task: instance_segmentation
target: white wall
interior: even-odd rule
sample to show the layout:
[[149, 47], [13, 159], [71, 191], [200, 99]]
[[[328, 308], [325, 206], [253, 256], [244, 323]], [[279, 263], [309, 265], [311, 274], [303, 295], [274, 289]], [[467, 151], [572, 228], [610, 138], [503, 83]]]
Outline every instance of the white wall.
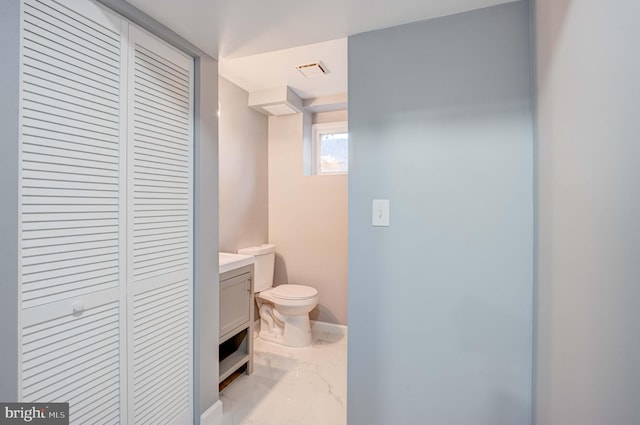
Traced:
[[[531, 412], [533, 229], [533, 153], [530, 84], [528, 5], [524, 1], [349, 37], [349, 125], [351, 138], [349, 188], [349, 286], [348, 425], [429, 424], [464, 425], [529, 425]], [[376, 198], [391, 199], [390, 228], [371, 227], [371, 200]]]
[[[332, 323], [347, 324], [347, 265], [348, 261], [347, 242], [347, 189], [348, 175], [303, 176], [303, 131], [305, 120], [302, 113], [269, 118], [269, 241], [277, 245], [275, 283], [298, 283], [318, 288], [320, 298], [318, 307], [309, 315], [312, 319]], [[307, 113], [306, 124], [311, 124], [311, 118]], [[323, 114], [319, 119], [329, 117]], [[336, 115], [344, 118], [344, 113]]]
[[535, 4], [536, 20], [538, 117], [538, 197], [536, 401], [535, 414], [537, 425], [635, 425], [640, 423], [640, 317], [638, 305], [640, 298], [640, 118], [638, 104], [640, 97], [640, 25], [640, 1], [537, 0]]
[[268, 126], [267, 117], [248, 107], [248, 93], [224, 78], [219, 78], [219, 98], [221, 113], [219, 120], [219, 245], [222, 252], [235, 252], [240, 248], [266, 243], [268, 239]]

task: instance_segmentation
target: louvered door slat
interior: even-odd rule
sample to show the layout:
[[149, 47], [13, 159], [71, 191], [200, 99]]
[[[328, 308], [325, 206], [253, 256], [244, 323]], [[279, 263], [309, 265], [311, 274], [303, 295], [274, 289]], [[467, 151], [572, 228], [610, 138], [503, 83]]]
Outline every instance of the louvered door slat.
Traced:
[[[102, 184], [118, 184], [118, 176], [105, 176], [81, 174], [77, 173], [65, 172], [59, 167], [58, 171], [46, 170], [39, 170], [27, 169], [23, 170], [22, 177], [23, 181], [27, 181], [32, 180], [36, 181], [65, 182], [71, 182], [83, 184], [91, 184], [95, 183]], [[90, 148], [95, 151], [99, 151], [100, 149]], [[61, 146], [66, 142], [60, 142]]]
[[[32, 241], [40, 241], [43, 239], [48, 239], [46, 243], [53, 244], [65, 244], [70, 237], [85, 237], [84, 240], [91, 240], [91, 237], [102, 238], [106, 235], [113, 237], [118, 230], [118, 226], [106, 226], [108, 227], [94, 228], [87, 228], [77, 227], [65, 229], [40, 229], [36, 231], [23, 231], [23, 242]], [[60, 200], [74, 202], [79, 200], [76, 198], [71, 199], [59, 198], [58, 201]], [[28, 244], [23, 244], [23, 251], [29, 255]], [[89, 202], [89, 200], [82, 199], [83, 202]]]
[[95, 176], [118, 177], [118, 165], [109, 163], [105, 161], [98, 162], [96, 161], [92, 162], [89, 158], [74, 158], [68, 155], [48, 155], [37, 152], [40, 150], [25, 143], [23, 151], [23, 161], [26, 168], [30, 170], [38, 170], [42, 171], [59, 169], [64, 173], [70, 173], [91, 176]]
[[[97, 21], [98, 18], [104, 23], [100, 16], [96, 16], [92, 19], [87, 19], [86, 14], [77, 12], [76, 6], [86, 9], [86, 6], [77, 1], [33, 0], [35, 1], [25, 1], [25, 19], [30, 25], [25, 28], [26, 32], [25, 39], [29, 33], [38, 34], [43, 34], [43, 38], [49, 39], [59, 44], [106, 63], [112, 63], [117, 70], [119, 61], [111, 57], [120, 50], [118, 33]], [[56, 11], [59, 13], [37, 13], [45, 11]], [[114, 44], [103, 42], [110, 39]]]
[[[76, 102], [81, 105], [91, 108], [104, 109], [110, 109], [113, 113], [119, 109], [118, 101], [111, 99], [106, 99], [98, 94], [99, 93], [91, 88], [86, 88], [79, 84], [60, 80], [56, 82], [49, 76], [36, 69], [30, 69], [23, 73], [23, 81], [29, 84], [23, 89], [23, 93], [31, 93], [32, 90], [36, 89], [38, 95], [69, 102]], [[55, 87], [51, 84], [55, 82]]]
[[160, 117], [153, 119], [137, 113], [136, 117], [138, 126], [141, 131], [151, 134], [168, 137], [168, 140], [175, 141], [179, 143], [184, 141], [185, 136], [188, 136], [188, 132], [182, 128], [169, 124], [165, 121], [160, 119]]
[[47, 118], [64, 116], [65, 121], [58, 121], [62, 124], [68, 124], [68, 120], [80, 124], [86, 129], [88, 125], [94, 126], [95, 130], [105, 134], [113, 136], [112, 130], [116, 130], [116, 135], [119, 128], [119, 122], [113, 120], [113, 112], [102, 114], [97, 111], [60, 102], [41, 96], [24, 96], [23, 107], [25, 111], [31, 112], [27, 116], [36, 122], [41, 121]]
[[[23, 177], [24, 187], [35, 188], [44, 188], [66, 190], [70, 191], [117, 192], [117, 178], [93, 175], [80, 177], [76, 175], [61, 175], [61, 173], [45, 175], [43, 170], [40, 170], [40, 174], [37, 172], [32, 173], [26, 172]], [[60, 158], [65, 157], [70, 158], [73, 156], [86, 156], [83, 158], [76, 158], [86, 161], [90, 161], [83, 152], [78, 152], [64, 153], [59, 149], [57, 150], [50, 150], [50, 156]], [[37, 149], [44, 153], [49, 150], [44, 147], [40, 146], [36, 148], [32, 146], [25, 149]], [[68, 219], [74, 219], [66, 216], [63, 216]], [[98, 219], [95, 217], [89, 217], [92, 219]], [[54, 154], [59, 152], [59, 156]], [[76, 213], [80, 215], [85, 213]], [[86, 216], [77, 216], [81, 218]], [[100, 164], [95, 165], [101, 165], [107, 162]], [[117, 166], [119, 164], [112, 164]]]
[[141, 84], [147, 87], [155, 87], [159, 90], [168, 94], [174, 97], [174, 101], [179, 101], [188, 107], [189, 98], [188, 93], [184, 86], [169, 79], [164, 78], [160, 73], [144, 69], [138, 61], [138, 66], [135, 72], [136, 80]]
[[134, 224], [162, 223], [168, 220], [177, 220], [179, 221], [184, 220], [188, 221], [189, 217], [185, 214], [181, 214], [176, 212], [160, 213], [151, 213], [146, 211], [144, 212], [140, 212], [136, 218]]
[[137, 65], [133, 73], [145, 73], [155, 75], [162, 75], [169, 78], [171, 81], [175, 82], [175, 86], [178, 91], [185, 92], [189, 92], [188, 87], [190, 79], [190, 71], [179, 65], [177, 66], [170, 62], [174, 58], [169, 58], [158, 55], [153, 51], [139, 44], [135, 53]]
[[[119, 61], [113, 59], [113, 55], [119, 53], [120, 47], [111, 47], [103, 50], [99, 45], [92, 44], [95, 40], [78, 37], [65, 32], [65, 28], [53, 25], [49, 21], [52, 17], [45, 15], [33, 15], [27, 6], [25, 13], [24, 44], [29, 47], [29, 52], [23, 57], [31, 57], [35, 54], [55, 60], [58, 65], [65, 64], [74, 65], [87, 72], [91, 72], [97, 78], [119, 79]], [[39, 59], [41, 63], [46, 64], [48, 60]], [[70, 68], [70, 72], [76, 71]]]
[[[95, 102], [90, 99], [90, 95], [83, 94], [80, 92], [71, 93], [70, 91], [63, 92], [52, 87], [40, 85], [36, 86], [35, 81], [30, 81], [31, 89], [23, 90], [23, 99], [28, 100], [32, 100], [38, 102], [42, 102], [44, 97], [54, 104], [59, 105], [66, 108], [71, 107], [75, 107], [82, 111], [90, 112], [95, 112], [98, 114], [107, 114], [100, 117], [108, 117], [115, 113], [118, 113], [118, 108], [113, 106]], [[37, 91], [32, 90], [37, 89]]]
[[188, 147], [182, 146], [177, 146], [175, 143], [165, 142], [157, 139], [153, 140], [144, 140], [147, 138], [141, 134], [137, 134], [137, 138], [139, 145], [139, 149], [147, 149], [152, 151], [161, 152], [182, 156], [181, 155], [188, 151]]
[[49, 40], [45, 39], [39, 34], [28, 34], [24, 45], [28, 50], [28, 55], [24, 55], [35, 63], [33, 64], [49, 64], [58, 69], [75, 75], [84, 74], [86, 78], [90, 78], [105, 86], [107, 90], [111, 83], [119, 81], [118, 69], [101, 62], [89, 59], [84, 55], [58, 45], [53, 45]]
[[161, 249], [173, 249], [182, 246], [186, 241], [188, 244], [188, 237], [159, 235], [161, 236], [154, 238], [149, 238], [145, 241], [138, 241], [135, 245], [138, 252], [147, 252], [144, 250]]
[[134, 104], [136, 106], [145, 108], [153, 108], [158, 110], [159, 112], [169, 114], [176, 118], [180, 117], [184, 118], [188, 118], [190, 112], [181, 107], [177, 107], [171, 102], [160, 99], [148, 93], [143, 89], [137, 88], [136, 100]]
[[[97, 75], [84, 72], [56, 59], [54, 59], [47, 55], [45, 56], [36, 52], [28, 52], [23, 57], [24, 64], [29, 66], [33, 71], [33, 75], [40, 72], [60, 80], [64, 84], [68, 84], [73, 83], [82, 86], [91, 87], [98, 96], [117, 102], [119, 92], [111, 86], [118, 81], [111, 81], [104, 79]], [[30, 46], [25, 46], [25, 49]]]
[[49, 16], [56, 25], [65, 29], [67, 33], [77, 30], [81, 33], [83, 38], [88, 38], [95, 44], [101, 42], [116, 47], [120, 47], [120, 32], [118, 28], [114, 27], [114, 22], [117, 18], [112, 19], [110, 24], [102, 20], [95, 16], [91, 17], [84, 14], [78, 10], [78, 1], [61, 3], [54, 0], [40, 0], [36, 2], [25, 3], [25, 9], [31, 11], [38, 11], [45, 15]]
[[[118, 247], [118, 241], [113, 239], [103, 239], [87, 242], [79, 242], [72, 244], [67, 244], [74, 246], [60, 245], [56, 245], [30, 246], [30, 255], [23, 257], [23, 261], [33, 258], [43, 256], [63, 254], [64, 255], [73, 255], [76, 253], [87, 252], [91, 253], [93, 250], [106, 249]], [[46, 244], [46, 241], [41, 242]]]
[[[121, 89], [119, 78], [96, 77], [96, 72], [83, 72], [70, 66], [78, 61], [77, 56], [92, 58], [97, 55], [82, 55], [100, 49], [100, 65], [106, 60], [114, 66], [103, 66], [105, 76], [119, 71], [121, 57], [118, 34], [56, 1], [25, 0], [25, 37], [27, 41], [36, 37], [60, 40], [65, 47], [56, 52], [56, 59], [46, 58], [41, 54], [51, 54], [40, 45], [26, 42], [24, 46], [24, 74], [36, 76], [24, 81], [22, 160], [23, 164], [22, 195], [23, 213], [22, 240], [46, 241], [46, 246], [58, 247], [50, 256], [44, 255], [42, 247], [32, 253], [30, 244], [23, 244], [23, 307], [29, 308], [66, 297], [73, 297], [96, 290], [96, 281], [86, 280], [87, 274], [100, 270], [102, 274], [117, 275], [120, 254], [117, 246], [93, 256], [77, 256], [76, 248], [68, 244], [69, 237], [86, 236], [86, 242], [92, 242], [92, 235], [99, 241], [108, 236], [113, 240], [119, 240], [121, 230], [118, 222], [120, 159], [120, 109], [117, 103], [111, 108], [104, 108], [102, 113], [92, 113], [56, 99], [55, 93], [68, 91], [65, 84], [71, 82], [84, 91], [87, 101], [99, 100], [107, 90], [116, 102]], [[114, 212], [109, 221], [97, 221], [91, 208], [87, 210], [86, 205], [102, 205]], [[66, 206], [69, 212], [76, 211], [73, 215], [51, 215], [59, 206]], [[100, 289], [118, 286], [118, 280], [101, 280]], [[47, 70], [47, 81], [38, 80], [39, 70]], [[111, 143], [98, 148], [95, 139], [107, 141]], [[102, 92], [90, 96], [99, 82]], [[87, 184], [87, 177], [100, 182]], [[63, 246], [68, 246], [71, 252], [66, 255]], [[51, 87], [43, 93], [41, 87]]]
[[[53, 400], [70, 402], [70, 414], [72, 418], [83, 413], [82, 405], [76, 403], [79, 397], [97, 397], [101, 394], [106, 394], [110, 400], [119, 400], [119, 377], [120, 373], [119, 360], [119, 338], [120, 314], [117, 301], [92, 310], [87, 310], [83, 316], [78, 318], [70, 315], [47, 322], [25, 327], [23, 331], [23, 398], [27, 401]], [[115, 423], [119, 414], [117, 411], [113, 419]]]
[[[38, 162], [35, 158], [31, 160], [23, 160], [23, 170], [27, 176], [29, 172], [37, 172], [57, 173], [56, 176], [49, 175], [46, 179], [56, 179], [73, 178], [69, 176], [76, 176], [75, 179], [77, 181], [83, 178], [88, 178], [95, 179], [99, 181], [101, 177], [109, 178], [111, 182], [117, 182], [120, 175], [112, 170], [106, 170], [96, 167], [85, 167], [90, 169], [84, 169], [76, 164], [61, 164], [48, 161], [44, 158]], [[54, 204], [45, 204], [55, 207], [63, 204], [59, 202]], [[23, 204], [32, 206], [37, 205], [32, 202], [26, 202]], [[92, 202], [81, 205], [95, 204]]]
[[24, 76], [23, 81], [29, 85], [26, 89], [30, 90], [36, 88], [40, 90], [46, 90], [54, 86], [56, 91], [64, 91], [66, 95], [71, 97], [89, 101], [102, 106], [116, 108], [118, 107], [118, 100], [116, 96], [109, 95], [97, 90], [91, 86], [87, 86], [72, 80], [63, 79], [45, 72], [36, 67], [30, 67], [22, 72]]
[[176, 82], [178, 87], [182, 88], [184, 84], [188, 86], [190, 78], [189, 73], [180, 67], [175, 67], [168, 65], [164, 59], [159, 57], [152, 51], [144, 48], [144, 46], [139, 46], [138, 50], [136, 53], [138, 68], [159, 75], [161, 75], [172, 81]]
[[137, 53], [136, 58], [137, 67], [136, 72], [140, 75], [147, 75], [164, 83], [174, 88], [178, 93], [182, 93], [187, 97], [188, 92], [185, 91], [184, 86], [188, 83], [189, 79], [177, 74], [171, 69], [165, 68], [161, 62], [150, 58], [143, 52], [140, 49]]
[[[105, 405], [104, 408], [94, 414], [91, 419], [91, 423], [94, 425], [103, 425], [112, 424], [113, 422], [111, 418], [113, 417], [113, 413], [118, 411], [120, 407], [116, 401], [110, 405]], [[80, 418], [80, 420], [85, 420], [84, 424], [88, 421], [84, 418]]]
[[105, 122], [92, 117], [69, 113], [47, 105], [25, 102], [23, 106], [23, 111], [26, 126], [32, 126], [40, 128], [57, 130], [59, 132], [65, 132], [62, 130], [71, 130], [69, 134], [78, 134], [82, 135], [88, 132], [102, 136], [107, 140], [117, 140], [119, 133], [117, 126], [110, 122]]
[[179, 249], [190, 238], [181, 231], [172, 231], [170, 232], [149, 232], [146, 234], [141, 236], [139, 235], [136, 237], [137, 241], [135, 244], [136, 247], [146, 247], [144, 248], [152, 247], [155, 249], [162, 248], [163, 250], [170, 249]]
[[131, 92], [130, 103], [129, 155], [128, 240], [128, 277], [130, 329], [129, 345], [131, 362], [129, 369], [132, 406], [129, 422], [139, 424], [186, 424], [191, 422], [192, 256], [192, 98], [192, 60], [138, 30], [130, 33], [129, 72]]
[[[110, 395], [108, 391], [104, 390], [100, 392], [101, 396], [97, 397], [86, 397], [80, 400], [76, 404], [77, 408], [77, 412], [74, 418], [76, 422], [86, 424], [90, 423], [95, 424], [94, 418], [98, 415], [102, 416], [108, 414], [113, 417], [118, 414], [119, 407], [119, 402]], [[100, 391], [97, 387], [95, 391]]]
[[182, 168], [186, 166], [188, 170], [188, 163], [183, 156], [177, 153], [172, 153], [156, 149], [152, 149], [145, 147], [137, 147], [136, 154], [140, 157], [148, 158], [150, 161], [155, 162], [166, 163], [164, 164]]
[[111, 151], [119, 149], [119, 140], [111, 137], [102, 137], [96, 134], [86, 135], [78, 135], [71, 133], [58, 131], [42, 126], [44, 127], [29, 127], [23, 128], [23, 135], [25, 140], [29, 140], [34, 142], [39, 141], [49, 141], [52, 143], [66, 143], [85, 147], [93, 152], [100, 153], [102, 148]]
[[169, 371], [168, 375], [164, 375], [161, 379], [147, 383], [141, 397], [135, 400], [139, 405], [144, 406], [138, 410], [138, 414], [137, 421], [141, 423], [152, 418], [148, 418], [148, 413], [166, 406], [158, 402], [156, 398], [168, 398], [173, 403], [187, 401], [187, 396], [181, 393], [179, 389], [185, 382], [184, 374], [188, 371], [184, 368], [174, 368]]
[[[151, 48], [145, 47], [142, 43], [138, 43], [135, 53], [136, 57], [138, 63], [151, 65], [151, 69], [158, 70], [158, 71], [163, 70], [176, 77], [176, 81], [179, 81], [181, 85], [188, 86], [192, 77], [191, 65], [174, 55], [165, 56], [166, 52], [159, 54]], [[183, 63], [181, 64], [177, 64], [178, 61]], [[176, 61], [172, 61], [172, 59], [176, 59]]]

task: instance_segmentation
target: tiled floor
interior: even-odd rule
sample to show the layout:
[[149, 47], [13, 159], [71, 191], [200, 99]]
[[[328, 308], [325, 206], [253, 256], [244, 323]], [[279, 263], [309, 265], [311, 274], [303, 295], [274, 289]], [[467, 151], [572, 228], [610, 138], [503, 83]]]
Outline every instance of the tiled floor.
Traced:
[[288, 349], [256, 339], [254, 372], [251, 376], [243, 375], [220, 393], [223, 406], [223, 425], [346, 425], [347, 341], [347, 336], [338, 334], [313, 331], [314, 345], [304, 349]]

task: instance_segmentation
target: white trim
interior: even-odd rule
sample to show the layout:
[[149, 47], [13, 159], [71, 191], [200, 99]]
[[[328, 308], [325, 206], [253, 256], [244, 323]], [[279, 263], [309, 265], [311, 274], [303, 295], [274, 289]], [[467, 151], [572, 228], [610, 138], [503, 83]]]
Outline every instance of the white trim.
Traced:
[[310, 323], [312, 332], [326, 332], [343, 336], [348, 336], [348, 326], [319, 321], [313, 321], [313, 319]]
[[221, 400], [217, 400], [214, 404], [207, 409], [200, 417], [200, 425], [221, 425], [222, 423], [223, 405]]
[[[343, 336], [348, 336], [348, 326], [344, 325], [329, 323], [327, 322], [310, 320], [310, 324], [312, 331], [319, 332], [326, 332]], [[253, 335], [255, 339], [259, 336], [260, 328], [260, 319], [256, 319], [254, 323], [253, 330]]]
[[320, 146], [319, 139], [322, 134], [343, 133], [348, 133], [348, 121], [341, 121], [337, 122], [312, 124], [311, 155], [311, 159], [312, 175], [339, 175], [348, 174], [348, 166], [347, 171], [333, 172], [320, 172]]
[[128, 161], [129, 153], [127, 148], [129, 136], [127, 123], [129, 112], [129, 98], [128, 94], [129, 88], [129, 47], [128, 38], [129, 24], [121, 18], [120, 43], [120, 50], [121, 64], [120, 73], [121, 77], [120, 92], [120, 133], [119, 158], [121, 170], [119, 176], [119, 264], [119, 283], [118, 287], [119, 293], [120, 347], [120, 423], [127, 424], [130, 408], [129, 397], [130, 390], [128, 377], [129, 373], [128, 365], [130, 343], [128, 337], [128, 316], [129, 312], [127, 301], [128, 264], [127, 221], [128, 211], [126, 207], [128, 199]]

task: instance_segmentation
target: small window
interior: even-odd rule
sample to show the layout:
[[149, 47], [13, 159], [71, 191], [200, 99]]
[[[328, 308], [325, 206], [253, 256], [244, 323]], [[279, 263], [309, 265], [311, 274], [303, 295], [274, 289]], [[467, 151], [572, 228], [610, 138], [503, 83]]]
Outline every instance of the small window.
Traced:
[[348, 127], [347, 122], [338, 122], [340, 123], [317, 124], [313, 125], [313, 142], [314, 166], [315, 174], [321, 175], [332, 174], [344, 174], [348, 172]]

